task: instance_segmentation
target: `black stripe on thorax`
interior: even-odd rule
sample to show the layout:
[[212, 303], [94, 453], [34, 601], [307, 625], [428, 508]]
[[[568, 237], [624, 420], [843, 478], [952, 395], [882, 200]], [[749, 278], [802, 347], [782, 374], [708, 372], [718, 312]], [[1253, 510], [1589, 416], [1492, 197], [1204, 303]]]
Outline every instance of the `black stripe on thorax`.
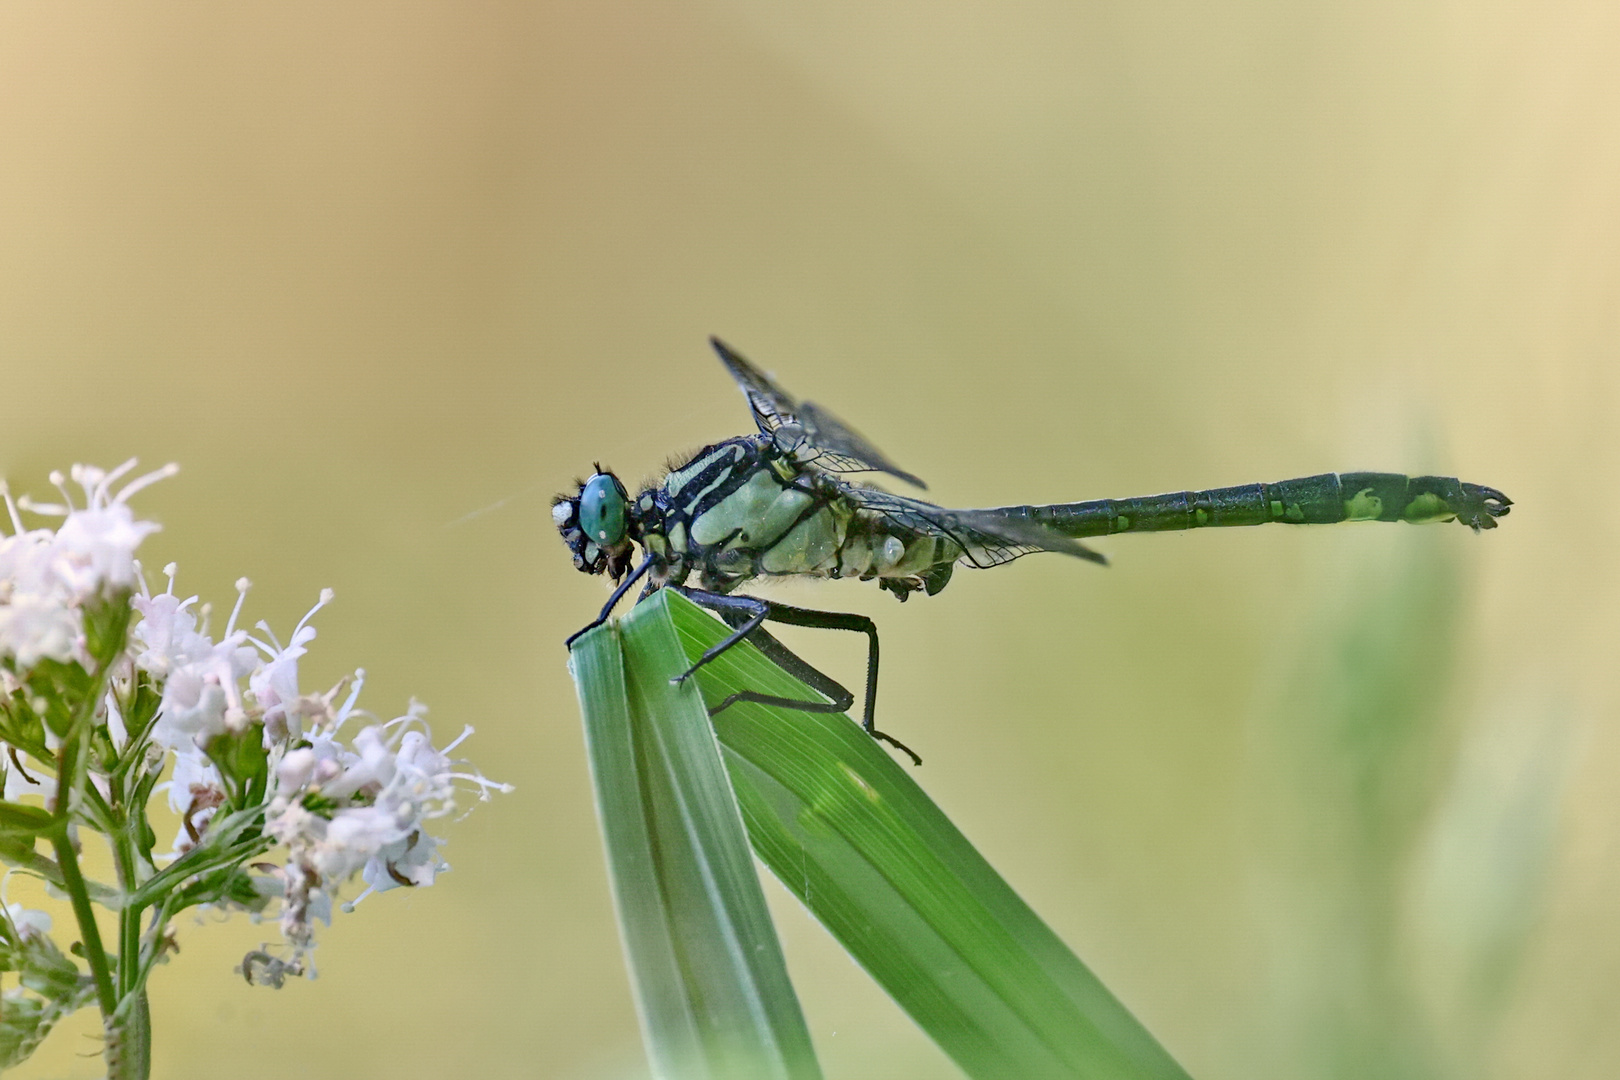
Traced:
[[[737, 441], [727, 441], [704, 449], [678, 469], [672, 471], [672, 476], [665, 481], [665, 490], [672, 510], [687, 516], [687, 504], [696, 496], [709, 490], [719, 481], [730, 489], [731, 483], [725, 480], [726, 474], [747, 476], [752, 456], [750, 448]], [[676, 475], [695, 467], [696, 471], [680, 479], [678, 486], [670, 486]], [[695, 510], [690, 516], [697, 516]]]
[[[772, 471], [765, 454], [769, 447], [760, 445], [759, 438], [745, 436], [708, 447], [675, 472], [681, 472], [706, 459], [712, 459], [690, 477], [683, 479], [677, 489], [666, 489], [668, 508], [665, 514], [666, 527], [678, 523], [688, 526], [732, 494], [762, 469]], [[778, 485], [789, 486], [777, 476]]]

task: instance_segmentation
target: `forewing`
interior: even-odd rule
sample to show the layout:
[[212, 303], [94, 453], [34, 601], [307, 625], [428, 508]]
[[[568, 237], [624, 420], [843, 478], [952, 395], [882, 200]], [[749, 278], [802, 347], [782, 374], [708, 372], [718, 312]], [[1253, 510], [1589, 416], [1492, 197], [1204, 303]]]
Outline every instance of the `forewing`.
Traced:
[[989, 568], [1037, 551], [1059, 552], [1105, 564], [1105, 557], [1073, 539], [1037, 523], [1011, 518], [997, 511], [947, 509], [925, 502], [857, 485], [845, 485], [847, 496], [862, 507], [880, 512], [900, 524], [920, 532], [946, 534], [964, 550], [962, 560], [977, 568]]
[[716, 337], [711, 337], [711, 344], [747, 399], [756, 423], [762, 433], [773, 436], [784, 426], [799, 428], [797, 402], [745, 358]]
[[800, 465], [834, 473], [884, 471], [920, 488], [927, 488], [922, 480], [892, 463], [870, 442], [831, 413], [810, 402], [799, 403], [750, 362], [713, 336], [710, 342], [743, 391], [760, 431], [771, 436], [780, 449]]
[[820, 455], [815, 463], [820, 467], [835, 472], [880, 471], [895, 476], [920, 489], [926, 489], [926, 484], [918, 477], [898, 467], [862, 436], [830, 413], [809, 401], [800, 406], [799, 417], [807, 439]]

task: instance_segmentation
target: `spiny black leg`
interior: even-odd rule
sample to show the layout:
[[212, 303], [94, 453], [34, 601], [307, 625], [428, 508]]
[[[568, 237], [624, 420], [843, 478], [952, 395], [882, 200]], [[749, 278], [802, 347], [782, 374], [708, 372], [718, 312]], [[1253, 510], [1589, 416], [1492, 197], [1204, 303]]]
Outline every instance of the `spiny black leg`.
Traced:
[[613, 609], [633, 584], [649, 570], [654, 558], [649, 554], [640, 564], [614, 591], [596, 619], [565, 639], [565, 647], [571, 648], [573, 642], [584, 634], [605, 622], [609, 617]]
[[731, 596], [678, 586], [677, 591], [691, 600], [716, 612], [733, 629], [733, 633], [705, 651], [691, 667], [673, 681], [679, 684], [692, 676], [698, 669], [722, 655], [758, 628], [768, 618], [770, 605], [766, 601], [750, 596]]
[[762, 622], [767, 620], [813, 628], [850, 630], [866, 634], [869, 640], [866, 688], [862, 727], [874, 738], [887, 743], [911, 757], [918, 766], [922, 758], [898, 740], [876, 728], [874, 719], [877, 688], [879, 648], [876, 626], [867, 616], [799, 608], [750, 596], [731, 596], [694, 589], [678, 588], [684, 596], [716, 612], [735, 632], [710, 649], [677, 681], [681, 681], [747, 637], [770, 661], [835, 701], [831, 703], [795, 701], [749, 691], [733, 693], [712, 711], [711, 715], [741, 700], [811, 712], [843, 712], [854, 702], [848, 690], [793, 653], [762, 628]]
[[[769, 704], [786, 702], [802, 711], [847, 712], [854, 703], [853, 695], [844, 686], [811, 665], [789, 649], [761, 626], [755, 626], [747, 638], [766, 658], [788, 673], [829, 698], [831, 702], [800, 702], [789, 699], [782, 699], [752, 691], [740, 691], [731, 695], [711, 712], [716, 712], [739, 700], [753, 700]], [[752, 617], [741, 611], [721, 609], [716, 613], [729, 625], [736, 629], [750, 621]]]

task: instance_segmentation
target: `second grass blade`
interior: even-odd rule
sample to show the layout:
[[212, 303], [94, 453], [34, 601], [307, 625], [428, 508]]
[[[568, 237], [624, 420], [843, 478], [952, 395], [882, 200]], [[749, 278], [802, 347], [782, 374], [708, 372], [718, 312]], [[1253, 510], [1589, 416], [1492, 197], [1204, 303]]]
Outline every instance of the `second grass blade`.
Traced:
[[[965, 1072], [976, 1078], [1094, 1078], [1098, 1080], [1187, 1080], [1187, 1075], [1143, 1027], [1005, 883], [902, 768], [855, 724], [842, 715], [814, 714], [745, 703], [723, 710], [713, 718], [755, 851], [860, 963]], [[711, 706], [739, 688], [805, 700], [813, 692], [744, 643], [700, 670], [700, 685]], [[727, 628], [677, 595], [667, 602], [687, 656], [694, 657], [723, 637]]]

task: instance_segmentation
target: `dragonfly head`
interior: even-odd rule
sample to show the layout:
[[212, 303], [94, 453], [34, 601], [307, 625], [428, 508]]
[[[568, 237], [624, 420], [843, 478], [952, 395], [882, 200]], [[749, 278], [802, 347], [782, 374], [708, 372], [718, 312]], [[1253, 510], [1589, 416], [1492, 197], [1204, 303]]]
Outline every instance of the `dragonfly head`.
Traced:
[[574, 564], [579, 571], [592, 574], [608, 573], [616, 582], [629, 570], [633, 548], [628, 519], [630, 501], [625, 488], [615, 475], [598, 467], [595, 473], [585, 481], [578, 483], [578, 493], [558, 495], [553, 502], [553, 519], [565, 543], [573, 553]]

